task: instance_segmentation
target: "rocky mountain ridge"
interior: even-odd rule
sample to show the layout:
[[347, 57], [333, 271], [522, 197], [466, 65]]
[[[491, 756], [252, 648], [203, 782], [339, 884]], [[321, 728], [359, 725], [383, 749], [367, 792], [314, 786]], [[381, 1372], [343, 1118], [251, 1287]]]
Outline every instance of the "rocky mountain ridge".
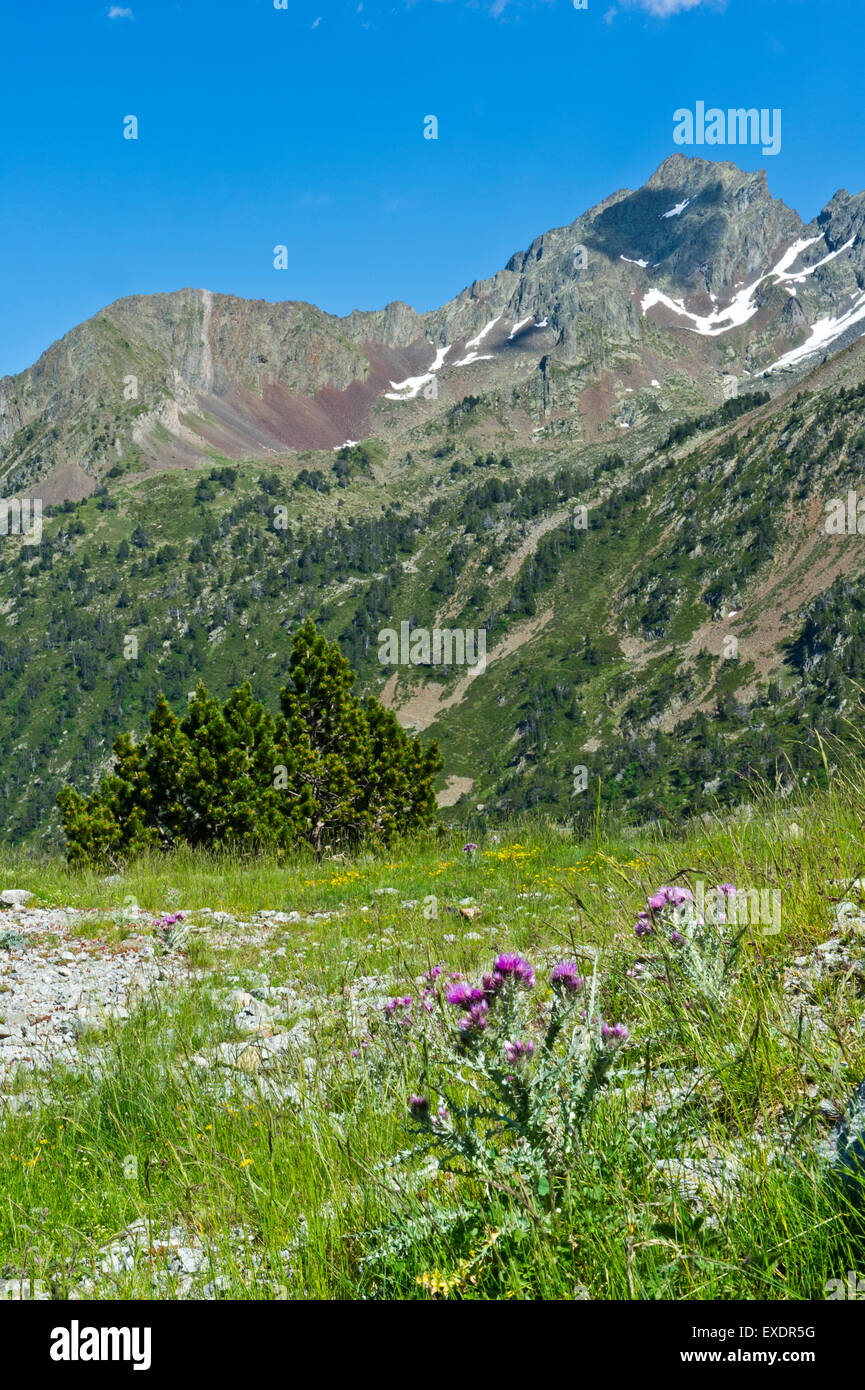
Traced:
[[634, 422], [622, 415], [620, 395], [609, 391], [611, 374], [628, 372], [629, 390], [664, 390], [671, 378], [693, 383], [704, 403], [723, 399], [725, 378], [762, 375], [773, 390], [859, 335], [865, 319], [865, 195], [839, 191], [810, 225], [769, 192], [765, 175], [677, 154], [666, 160], [639, 191], [621, 190], [564, 227], [546, 232], [489, 279], [474, 282], [442, 308], [421, 315], [403, 303], [337, 318], [305, 303], [253, 301], [195, 289], [121, 299], [63, 336], [27, 371], [0, 381], [0, 478], [7, 496], [39, 489], [48, 502], [90, 495], [112, 470], [141, 472], [200, 464], [215, 452], [232, 459], [268, 458], [308, 449], [332, 449], [373, 434], [401, 443], [419, 422], [434, 421], [466, 396], [489, 392], [516, 407], [527, 443], [540, 422], [564, 413], [578, 433], [613, 432]]

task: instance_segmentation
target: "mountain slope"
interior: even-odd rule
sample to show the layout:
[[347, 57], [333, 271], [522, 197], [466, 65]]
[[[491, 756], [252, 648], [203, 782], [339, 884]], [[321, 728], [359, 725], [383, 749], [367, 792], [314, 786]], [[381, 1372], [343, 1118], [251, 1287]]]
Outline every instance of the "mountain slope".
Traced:
[[[857, 487], [865, 458], [865, 348], [857, 306], [863, 292], [863, 197], [839, 193], [810, 228], [768, 194], [764, 176], [675, 156], [637, 193], [621, 192], [429, 316], [400, 305], [338, 321], [305, 305], [251, 303], [191, 290], [118, 302], [56, 344], [31, 371], [1, 385], [6, 491], [67, 499], [47, 507], [41, 545], [4, 535], [0, 552], [0, 725], [9, 754], [0, 786], [0, 815], [10, 837], [44, 843], [57, 837], [56, 790], [65, 779], [85, 790], [108, 765], [112, 740], [125, 728], [141, 729], [160, 688], [179, 708], [200, 677], [220, 695], [244, 678], [275, 708], [294, 625], [311, 613], [358, 668], [361, 690], [381, 696], [406, 724], [438, 738], [446, 761], [439, 792], [449, 815], [465, 820], [539, 805], [562, 819], [585, 814], [577, 778], [637, 819], [701, 809], [740, 798], [743, 775], [821, 774], [815, 730], [845, 736], [856, 718], [865, 649], [865, 545], [859, 535], [826, 530], [827, 505]], [[486, 666], [388, 664], [379, 633], [403, 627], [484, 633]], [[337, 448], [363, 422], [375, 439]], [[127, 376], [138, 376], [139, 399], [122, 400]], [[738, 397], [723, 401], [728, 376], [738, 377]]]

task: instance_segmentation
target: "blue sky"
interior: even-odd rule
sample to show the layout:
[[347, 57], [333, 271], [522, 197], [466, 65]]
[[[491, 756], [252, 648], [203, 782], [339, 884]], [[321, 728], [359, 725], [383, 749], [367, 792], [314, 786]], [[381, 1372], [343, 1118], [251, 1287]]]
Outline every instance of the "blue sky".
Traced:
[[[696, 105], [778, 107], [783, 111], [783, 149], [769, 159], [750, 146], [702, 151], [768, 172], [770, 187], [809, 220], [839, 187], [865, 188], [865, 127], [861, 76], [865, 14], [862, 0], [589, 0], [585, 11], [564, 0], [290, 0], [282, 10], [271, 0], [133, 0], [119, 7], [64, 0], [32, 0], [2, 14], [4, 79], [0, 93], [0, 374], [24, 369], [55, 339], [117, 297], [192, 286], [270, 300], [306, 299], [335, 314], [403, 299], [424, 311], [495, 271], [540, 232], [565, 223], [619, 187], [638, 187], [672, 151], [673, 111]], [[273, 269], [273, 246], [288, 246], [289, 270]], [[139, 140], [123, 139], [123, 117], [138, 116]], [[426, 115], [438, 117], [439, 139], [422, 138]]]

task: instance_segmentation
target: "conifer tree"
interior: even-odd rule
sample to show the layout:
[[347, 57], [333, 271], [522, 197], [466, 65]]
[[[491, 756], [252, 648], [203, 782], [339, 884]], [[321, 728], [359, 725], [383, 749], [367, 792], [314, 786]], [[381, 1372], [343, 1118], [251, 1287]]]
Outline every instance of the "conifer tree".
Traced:
[[88, 800], [69, 786], [59, 793], [70, 863], [117, 863], [147, 848], [170, 848], [181, 843], [248, 850], [308, 844], [319, 857], [328, 849], [354, 846], [367, 836], [386, 844], [395, 835], [427, 825], [435, 818], [434, 780], [442, 764], [435, 743], [426, 748], [406, 735], [393, 714], [373, 699], [365, 706], [351, 693], [356, 676], [338, 648], [321, 635], [310, 618], [295, 634], [290, 662], [290, 684], [281, 691], [282, 714], [274, 720], [245, 681], [222, 703], [200, 683], [181, 720], [160, 693], [150, 719], [149, 733], [139, 743], [126, 733], [114, 743], [115, 766]]

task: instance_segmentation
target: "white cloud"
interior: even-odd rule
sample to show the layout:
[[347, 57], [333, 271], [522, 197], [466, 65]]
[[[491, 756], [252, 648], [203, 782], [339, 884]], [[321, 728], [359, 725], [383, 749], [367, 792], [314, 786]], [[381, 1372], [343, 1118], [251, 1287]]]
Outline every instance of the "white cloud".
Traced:
[[108, 9], [108, 19], [135, 19], [131, 8], [113, 5]]
[[[641, 9], [658, 18], [666, 18], [680, 12], [702, 7], [715, 8], [724, 8], [725, 0], [618, 0], [618, 7], [626, 9]], [[615, 8], [610, 13], [610, 15], [617, 13]]]

